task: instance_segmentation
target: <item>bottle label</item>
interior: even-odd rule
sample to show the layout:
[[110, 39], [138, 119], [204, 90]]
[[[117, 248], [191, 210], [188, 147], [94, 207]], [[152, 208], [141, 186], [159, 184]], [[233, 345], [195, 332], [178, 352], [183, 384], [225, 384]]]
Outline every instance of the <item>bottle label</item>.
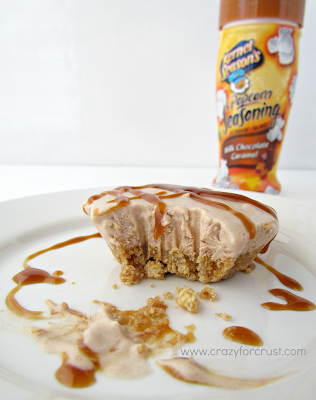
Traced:
[[220, 32], [220, 47], [218, 56], [216, 78], [216, 101], [220, 156], [220, 169], [213, 185], [217, 187], [250, 190], [269, 193], [279, 193], [280, 185], [276, 177], [277, 164], [294, 95], [297, 76], [298, 56], [298, 43], [300, 35], [300, 29], [292, 26], [276, 24], [250, 24], [241, 26], [227, 28]]

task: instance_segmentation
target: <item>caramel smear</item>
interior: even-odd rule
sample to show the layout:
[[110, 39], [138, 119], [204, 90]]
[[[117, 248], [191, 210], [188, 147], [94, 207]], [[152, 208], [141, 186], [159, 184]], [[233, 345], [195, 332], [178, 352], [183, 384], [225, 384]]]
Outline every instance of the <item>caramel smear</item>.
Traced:
[[192, 342], [194, 326], [188, 327], [188, 334], [184, 335], [172, 329], [169, 325], [169, 321], [166, 312], [166, 307], [158, 295], [155, 299], [149, 298], [146, 305], [138, 310], [121, 311], [109, 303], [94, 302], [100, 305], [98, 313], [88, 316], [78, 311], [70, 309], [66, 303], [58, 305], [51, 301], [47, 301], [51, 317], [57, 316], [62, 322], [48, 324], [47, 329], [34, 327], [24, 328], [25, 331], [31, 334], [36, 342], [47, 353], [61, 354], [62, 364], [55, 374], [56, 379], [65, 386], [73, 388], [79, 388], [91, 386], [96, 382], [95, 373], [100, 371], [110, 378], [127, 379], [136, 379], [141, 378], [152, 372], [148, 360], [153, 351], [170, 350], [178, 346]]
[[217, 374], [209, 370], [205, 367], [197, 362], [192, 358], [174, 358], [163, 360], [158, 360], [156, 363], [170, 375], [177, 379], [185, 382], [209, 386], [228, 390], [249, 389], [259, 387], [275, 381], [282, 377], [278, 377], [267, 379], [261, 379], [251, 380], [239, 379]]
[[27, 319], [34, 319], [34, 320], [43, 318], [42, 316], [43, 312], [41, 311], [34, 311], [28, 310], [20, 305], [16, 300], [14, 296], [21, 288], [23, 286], [19, 285], [15, 287], [7, 294], [6, 301], [5, 301], [8, 308], [8, 309], [16, 315]]
[[283, 310], [302, 311], [310, 311], [315, 310], [316, 307], [315, 304], [284, 289], [275, 288], [268, 291], [276, 297], [286, 301], [288, 304], [282, 304], [271, 302], [260, 304], [265, 308], [269, 310], [279, 311]]
[[257, 346], [262, 346], [263, 344], [262, 340], [261, 339], [256, 333], [249, 329], [244, 327], [238, 326], [232, 326], [227, 328], [226, 328], [223, 333], [224, 337], [229, 340], [248, 345]]
[[276, 276], [281, 283], [285, 286], [291, 289], [299, 291], [302, 291], [303, 289], [302, 285], [297, 281], [294, 279], [288, 276], [281, 273], [271, 266], [266, 263], [261, 259], [257, 256], [254, 260], [254, 261], [264, 266], [265, 267]]

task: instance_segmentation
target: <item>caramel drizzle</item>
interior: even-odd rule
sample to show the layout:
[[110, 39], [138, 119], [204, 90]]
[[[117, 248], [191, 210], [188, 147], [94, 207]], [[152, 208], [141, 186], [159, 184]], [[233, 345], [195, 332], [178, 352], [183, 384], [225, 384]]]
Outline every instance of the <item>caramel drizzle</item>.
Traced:
[[294, 279], [284, 274], [283, 274], [271, 266], [266, 263], [261, 259], [257, 256], [254, 260], [254, 261], [262, 265], [268, 269], [268, 270], [274, 274], [283, 285], [291, 289], [299, 291], [302, 291], [303, 289], [302, 285], [300, 283]]
[[272, 241], [273, 241], [276, 236], [274, 236], [264, 247], [264, 248], [258, 253], [263, 254], [267, 252]]
[[39, 251], [32, 254], [25, 259], [23, 263], [23, 268], [26, 269], [31, 267], [28, 265], [28, 261], [29, 261], [40, 255], [53, 250], [68, 246], [69, 245], [81, 242], [87, 240], [91, 238], [100, 237], [100, 233], [96, 233], [91, 235], [85, 236], [76, 237], [66, 241], [57, 244], [48, 248]]
[[65, 279], [58, 277], [63, 273], [60, 271], [55, 271], [52, 276], [46, 271], [39, 269], [30, 267], [29, 263], [27, 262], [44, 253], [93, 238], [101, 237], [99, 233], [97, 233], [92, 235], [77, 237], [57, 244], [48, 248], [39, 251], [28, 256], [23, 263], [24, 270], [21, 271], [13, 277], [13, 281], [18, 284], [8, 294], [6, 298], [6, 304], [9, 310], [18, 316], [30, 319], [42, 319], [43, 311], [30, 311], [21, 306], [16, 300], [14, 296], [23, 286], [38, 283], [61, 284], [65, 282]]
[[311, 311], [316, 308], [315, 304], [284, 289], [275, 288], [268, 291], [276, 297], [281, 299], [287, 302], [287, 304], [282, 304], [271, 302], [267, 302], [260, 305], [269, 310], [274, 310], [278, 311], [282, 310], [303, 311]]
[[[270, 207], [244, 196], [236, 194], [219, 192], [208, 189], [182, 186], [162, 184], [153, 184], [149, 185], [135, 187], [125, 186], [119, 187], [111, 191], [105, 191], [97, 195], [91, 196], [88, 200], [86, 204], [90, 204], [108, 194], [115, 196], [115, 199], [108, 202], [116, 202], [117, 204], [104, 212], [96, 214], [99, 216], [109, 213], [117, 209], [123, 208], [129, 205], [131, 200], [139, 199], [143, 199], [156, 206], [155, 215], [155, 226], [154, 237], [156, 240], [164, 233], [165, 228], [162, 224], [162, 220], [166, 206], [166, 204], [161, 200], [169, 198], [175, 198], [187, 194], [193, 199], [198, 202], [228, 211], [241, 220], [248, 232], [251, 240], [255, 237], [256, 233], [255, 226], [251, 220], [243, 214], [234, 210], [227, 205], [220, 202], [211, 200], [210, 198], [222, 199], [227, 200], [251, 204], [270, 214], [277, 219], [275, 211]], [[150, 194], [142, 191], [145, 188], [151, 188], [160, 189], [175, 193], [171, 195], [165, 195], [167, 192], [160, 192], [156, 194]], [[135, 197], [130, 197], [124, 196], [125, 191], [135, 195]], [[268, 249], [268, 245], [261, 251], [264, 252]]]

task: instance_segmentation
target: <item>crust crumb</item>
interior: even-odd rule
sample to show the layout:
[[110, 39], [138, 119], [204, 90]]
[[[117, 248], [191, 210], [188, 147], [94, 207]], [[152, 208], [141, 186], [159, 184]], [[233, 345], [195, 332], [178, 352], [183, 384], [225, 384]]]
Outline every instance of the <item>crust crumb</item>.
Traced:
[[[192, 340], [191, 335], [187, 334], [185, 335], [172, 329], [169, 325], [169, 320], [166, 311], [167, 307], [159, 296], [154, 297], [156, 298], [148, 298], [146, 302], [146, 306], [136, 310], [121, 311], [111, 304], [107, 303], [103, 303], [95, 301], [98, 304], [102, 304], [106, 306], [107, 313], [110, 315], [111, 319], [118, 321], [120, 325], [123, 325], [129, 335], [130, 334], [134, 337], [135, 341], [151, 347], [153, 351], [161, 349], [166, 349], [175, 346], [179, 346], [189, 342]], [[139, 352], [146, 351], [146, 347], [138, 349]]]
[[165, 272], [166, 274], [164, 263], [163, 265], [160, 261], [150, 260], [146, 263], [146, 264], [144, 268], [145, 276], [149, 278], [165, 280], [164, 279]]
[[203, 289], [198, 294], [199, 297], [201, 298], [208, 299], [212, 301], [214, 301], [217, 295], [214, 290], [214, 289], [209, 287], [209, 285], [205, 285]]
[[156, 287], [151, 283], [150, 286], [152, 288]]
[[172, 299], [172, 293], [170, 292], [165, 292], [167, 293], [163, 293], [162, 295], [165, 300]]
[[141, 354], [148, 355], [150, 354], [150, 350], [146, 345], [142, 344], [138, 344], [137, 349], [138, 353]]
[[113, 284], [112, 287], [113, 289], [117, 289], [118, 288], [117, 284]]
[[232, 316], [231, 316], [226, 313], [216, 313], [214, 314], [220, 317], [226, 321], [231, 320], [232, 318]]
[[198, 313], [198, 306], [200, 302], [197, 298], [196, 294], [192, 288], [188, 288], [185, 286], [186, 287], [182, 288], [177, 287], [176, 290], [179, 296], [175, 298], [176, 303], [181, 307], [193, 313]]
[[196, 326], [194, 324], [190, 324], [192, 325], [185, 326], [185, 329], [189, 332], [194, 332], [196, 330]]
[[120, 276], [121, 281], [124, 283], [128, 286], [133, 285], [131, 284], [136, 284], [145, 277], [145, 273], [144, 271], [134, 267], [133, 265], [124, 264], [121, 269]]

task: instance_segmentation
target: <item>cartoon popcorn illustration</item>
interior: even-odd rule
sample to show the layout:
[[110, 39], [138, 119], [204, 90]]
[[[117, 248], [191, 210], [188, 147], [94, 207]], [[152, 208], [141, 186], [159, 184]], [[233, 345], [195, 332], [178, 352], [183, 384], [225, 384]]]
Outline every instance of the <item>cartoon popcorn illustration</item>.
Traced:
[[277, 53], [278, 51], [279, 62], [284, 65], [287, 65], [292, 63], [294, 59], [295, 53], [294, 47], [294, 43], [291, 35], [293, 31], [293, 29], [285, 27], [281, 27], [278, 31], [278, 36], [271, 38], [268, 42], [268, 49], [271, 54]]

